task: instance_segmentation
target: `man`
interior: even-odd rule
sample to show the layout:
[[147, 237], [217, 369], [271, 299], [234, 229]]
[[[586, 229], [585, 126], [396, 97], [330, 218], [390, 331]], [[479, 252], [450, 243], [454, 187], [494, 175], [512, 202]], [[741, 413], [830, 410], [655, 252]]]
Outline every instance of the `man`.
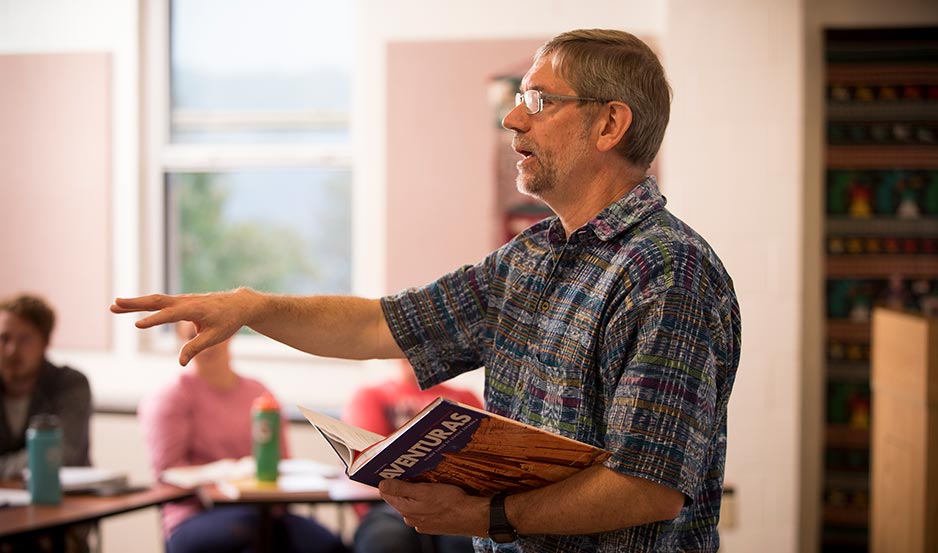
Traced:
[[634, 36], [619, 31], [583, 30], [560, 34], [540, 48], [521, 85], [517, 106], [504, 117], [503, 126], [515, 132], [519, 189], [546, 202], [558, 216], [536, 224], [474, 266], [466, 266], [426, 286], [376, 300], [345, 297], [290, 297], [261, 294], [248, 289], [200, 296], [153, 296], [116, 300], [113, 312], [159, 311], [137, 322], [141, 329], [182, 319], [195, 320], [201, 332], [180, 351], [181, 363], [245, 325], [286, 344], [316, 355], [350, 358], [408, 358], [424, 388], [483, 365], [486, 369], [485, 403], [488, 410], [607, 449], [611, 459], [548, 487], [509, 496], [471, 497], [454, 487], [387, 480], [380, 485], [383, 498], [421, 533], [476, 535], [476, 551], [717, 551], [719, 542], [717, 531], [725, 454], [726, 410], [739, 359], [740, 317], [732, 282], [715, 253], [701, 237], [666, 210], [655, 179], [645, 174], [658, 150], [669, 118], [670, 91], [660, 64], [649, 48]]
[[0, 300], [0, 395], [3, 405], [0, 415], [0, 475], [3, 479], [20, 478], [23, 469], [27, 467], [26, 432], [31, 417], [38, 414], [53, 414], [58, 416], [63, 432], [63, 466], [89, 466], [89, 426], [92, 407], [89, 383], [83, 374], [66, 366], [58, 367], [45, 359], [55, 321], [55, 314], [42, 298], [27, 293]]

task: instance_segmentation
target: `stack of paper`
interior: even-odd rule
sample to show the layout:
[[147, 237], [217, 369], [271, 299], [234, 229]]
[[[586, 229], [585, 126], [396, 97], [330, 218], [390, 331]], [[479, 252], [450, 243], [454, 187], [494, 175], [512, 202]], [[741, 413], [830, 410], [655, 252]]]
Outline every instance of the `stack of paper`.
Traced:
[[61, 467], [60, 472], [60, 480], [63, 493], [81, 493], [88, 492], [103, 488], [120, 488], [127, 485], [127, 476], [123, 473], [109, 469], [97, 467]]
[[28, 490], [7, 488], [0, 488], [0, 507], [19, 506], [28, 505], [30, 502], [30, 495]]
[[[203, 465], [171, 468], [164, 471], [159, 479], [163, 482], [185, 488], [194, 488], [200, 485], [249, 480], [255, 476], [256, 466], [253, 457], [246, 457], [239, 459], [224, 459]], [[320, 487], [322, 479], [337, 477], [341, 472], [339, 468], [307, 459], [284, 459], [279, 462], [280, 481], [284, 486], [309, 488], [314, 483]]]
[[214, 483], [230, 479], [245, 478], [254, 474], [255, 466], [253, 458], [249, 457], [238, 459], [224, 459], [201, 465], [181, 467], [174, 467], [163, 471], [159, 479], [163, 482], [184, 488], [194, 488], [201, 485]]

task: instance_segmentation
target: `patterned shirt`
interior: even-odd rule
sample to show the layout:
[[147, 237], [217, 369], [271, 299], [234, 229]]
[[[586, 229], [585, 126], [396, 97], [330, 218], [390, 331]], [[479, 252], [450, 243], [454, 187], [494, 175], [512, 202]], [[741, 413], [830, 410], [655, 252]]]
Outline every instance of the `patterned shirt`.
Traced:
[[474, 266], [464, 267], [428, 285], [382, 299], [384, 314], [398, 343], [414, 367], [422, 386], [430, 386], [477, 367], [486, 367], [485, 404], [490, 411], [612, 451], [607, 467], [623, 474], [644, 478], [682, 491], [686, 504], [676, 519], [592, 535], [529, 535], [503, 547], [477, 537], [476, 551], [570, 552], [717, 551], [720, 540], [717, 532], [725, 457], [727, 404], [740, 356], [741, 320], [732, 281], [714, 251], [694, 230], [667, 211], [654, 177], [648, 178], [567, 238], [557, 217], [539, 222]]

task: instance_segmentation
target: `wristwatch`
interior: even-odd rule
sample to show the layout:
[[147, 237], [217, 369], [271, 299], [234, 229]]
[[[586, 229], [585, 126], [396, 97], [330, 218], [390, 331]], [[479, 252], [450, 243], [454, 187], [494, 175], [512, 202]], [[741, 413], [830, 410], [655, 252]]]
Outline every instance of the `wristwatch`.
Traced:
[[494, 542], [502, 544], [514, 542], [518, 536], [515, 529], [508, 520], [505, 509], [505, 501], [508, 495], [507, 493], [501, 492], [492, 497], [490, 504], [489, 523], [488, 535]]

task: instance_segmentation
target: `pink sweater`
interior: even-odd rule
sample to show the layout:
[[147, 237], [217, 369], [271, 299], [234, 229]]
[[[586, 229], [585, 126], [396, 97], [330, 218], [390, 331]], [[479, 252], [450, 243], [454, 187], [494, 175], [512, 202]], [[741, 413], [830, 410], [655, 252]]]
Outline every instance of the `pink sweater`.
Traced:
[[[251, 407], [255, 398], [269, 391], [261, 382], [242, 376], [233, 388], [222, 391], [212, 388], [191, 371], [180, 375], [177, 381], [143, 400], [137, 409], [153, 470], [158, 479], [163, 470], [173, 467], [199, 465], [227, 458], [235, 459], [252, 455], [251, 420]], [[162, 512], [164, 533], [167, 537], [176, 526], [202, 509], [197, 499], [193, 499], [165, 505]], [[285, 459], [288, 455], [285, 422], [281, 420], [281, 457]]]

